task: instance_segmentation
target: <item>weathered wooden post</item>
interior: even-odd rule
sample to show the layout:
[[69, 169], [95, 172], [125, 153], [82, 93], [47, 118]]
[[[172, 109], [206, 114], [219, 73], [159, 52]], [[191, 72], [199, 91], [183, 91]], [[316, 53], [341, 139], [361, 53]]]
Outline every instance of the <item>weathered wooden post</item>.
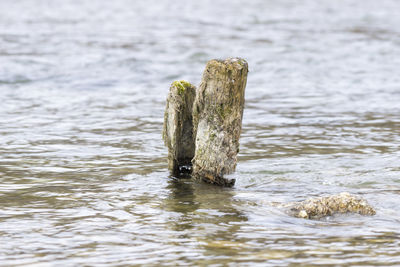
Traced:
[[169, 95], [168, 93], [166, 108], [164, 118], [163, 137], [165, 145], [168, 147], [168, 166], [171, 172], [178, 175], [183, 166], [191, 166], [191, 162], [194, 156], [195, 148], [193, 132], [193, 127], [192, 110], [196, 92], [195, 87], [186, 81], [176, 81], [171, 84]]
[[231, 173], [235, 170], [237, 162], [237, 154], [239, 150], [239, 139], [241, 131], [244, 103], [245, 90], [247, 79], [248, 65], [245, 60], [238, 58], [230, 58], [225, 60], [212, 60], [207, 63], [200, 86], [197, 92], [195, 102], [193, 108], [193, 121], [195, 141], [195, 154], [193, 160], [193, 171], [192, 176], [210, 183], [226, 186], [232, 186], [236, 180], [224, 179], [224, 175]]
[[175, 174], [181, 173], [183, 169], [191, 171], [194, 178], [218, 185], [231, 186], [236, 181], [223, 178], [225, 174], [232, 173], [236, 167], [244, 104], [244, 93], [247, 79], [248, 65], [245, 60], [238, 58], [230, 58], [225, 60], [212, 60], [207, 63], [200, 86], [197, 92], [194, 86], [184, 81], [176, 81], [172, 83], [168, 97], [164, 119], [163, 139], [168, 149], [168, 161], [169, 169]]

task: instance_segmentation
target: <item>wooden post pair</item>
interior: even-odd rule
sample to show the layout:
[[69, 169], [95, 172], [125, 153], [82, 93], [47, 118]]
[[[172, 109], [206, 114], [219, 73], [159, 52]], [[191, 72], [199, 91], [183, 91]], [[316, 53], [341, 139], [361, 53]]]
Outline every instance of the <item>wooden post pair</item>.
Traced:
[[239, 139], [241, 131], [244, 103], [244, 99], [248, 68], [247, 62], [239, 58], [231, 58], [224, 60], [212, 60], [207, 63], [200, 85], [198, 89], [187, 81], [173, 81], [168, 95], [164, 119], [163, 138], [168, 150], [168, 167], [175, 175], [185, 171], [191, 171], [192, 177], [214, 184], [225, 186], [232, 186], [236, 180], [224, 179], [224, 175], [234, 172], [237, 161], [237, 154], [239, 150]]

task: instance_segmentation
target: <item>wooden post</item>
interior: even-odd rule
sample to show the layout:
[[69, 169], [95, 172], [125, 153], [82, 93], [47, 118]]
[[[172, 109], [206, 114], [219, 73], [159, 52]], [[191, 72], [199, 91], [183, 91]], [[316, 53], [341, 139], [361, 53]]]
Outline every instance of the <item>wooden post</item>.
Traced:
[[189, 172], [191, 168], [191, 162], [194, 156], [195, 149], [193, 131], [192, 109], [196, 91], [195, 87], [186, 81], [174, 81], [171, 85], [167, 100], [165, 113], [164, 117], [163, 138], [165, 144], [168, 148], [168, 167], [173, 174], [177, 175], [182, 172]]
[[239, 139], [241, 131], [244, 103], [244, 94], [246, 85], [248, 69], [248, 65], [245, 60], [238, 58], [230, 58], [225, 60], [212, 60], [207, 63], [200, 86], [198, 90], [193, 108], [193, 121], [195, 141], [195, 154], [193, 160], [193, 171], [192, 176], [209, 183], [226, 186], [232, 186], [236, 180], [227, 180], [222, 176], [234, 172], [237, 162], [237, 154], [239, 150]]

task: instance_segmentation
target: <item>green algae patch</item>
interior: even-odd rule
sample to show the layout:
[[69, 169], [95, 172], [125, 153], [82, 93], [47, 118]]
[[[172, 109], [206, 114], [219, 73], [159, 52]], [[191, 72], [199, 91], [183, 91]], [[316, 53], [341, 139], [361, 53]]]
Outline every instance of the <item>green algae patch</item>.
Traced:
[[219, 116], [222, 120], [225, 120], [228, 116], [229, 118], [231, 111], [232, 113], [232, 109], [230, 105], [225, 105], [221, 104], [216, 107], [216, 111]]
[[193, 87], [190, 83], [184, 80], [179, 80], [181, 81], [174, 81], [172, 84], [172, 86], [176, 87], [178, 91], [179, 96], [180, 95], [184, 95], [185, 91], [190, 88]]

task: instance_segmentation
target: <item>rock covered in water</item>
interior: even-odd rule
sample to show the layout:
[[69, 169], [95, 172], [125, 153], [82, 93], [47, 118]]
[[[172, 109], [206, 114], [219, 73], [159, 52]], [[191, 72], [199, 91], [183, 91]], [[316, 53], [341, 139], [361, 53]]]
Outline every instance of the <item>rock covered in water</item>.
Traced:
[[290, 214], [296, 217], [302, 218], [315, 219], [335, 214], [352, 213], [357, 213], [363, 215], [375, 215], [376, 213], [373, 207], [368, 204], [366, 200], [360, 197], [344, 192], [339, 194], [330, 196], [323, 197], [311, 198], [301, 202], [297, 202], [286, 205]]

